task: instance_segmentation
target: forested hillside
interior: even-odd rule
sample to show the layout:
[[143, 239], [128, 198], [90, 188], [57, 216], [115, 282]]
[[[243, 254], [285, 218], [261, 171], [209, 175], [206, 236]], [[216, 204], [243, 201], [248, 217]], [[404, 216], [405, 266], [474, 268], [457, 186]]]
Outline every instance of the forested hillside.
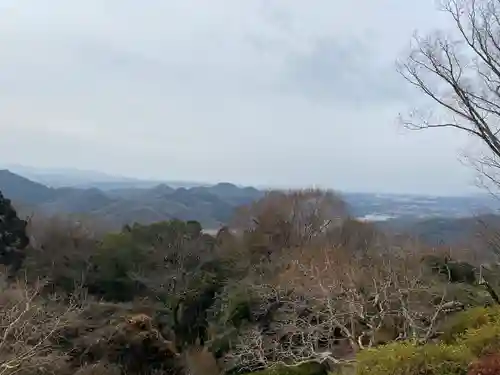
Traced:
[[[224, 226], [229, 224], [237, 208], [256, 201], [265, 195], [265, 191], [249, 187], [241, 187], [228, 183], [221, 183], [210, 186], [179, 187], [175, 188], [162, 183], [148, 188], [129, 187], [116, 189], [100, 189], [96, 187], [83, 188], [67, 187], [51, 188], [8, 171], [0, 171], [0, 190], [12, 199], [22, 217], [33, 216], [50, 217], [57, 216], [96, 222], [108, 230], [118, 230], [127, 224], [148, 224], [170, 219], [195, 220], [201, 223], [206, 230], [213, 232]], [[487, 196], [443, 197], [407, 196], [351, 193], [342, 193], [341, 195], [346, 204], [346, 209], [352, 217], [375, 222], [381, 231], [389, 231], [395, 234], [411, 235], [430, 245], [464, 243], [485, 229], [483, 224], [496, 226], [499, 220], [495, 215], [499, 209], [499, 202]]]
[[[248, 373], [269, 369], [266, 374], [319, 375], [356, 366], [358, 373], [368, 374], [380, 360], [376, 374], [396, 373], [400, 359], [412, 352], [412, 361], [426, 366], [461, 371], [485, 350], [497, 343], [468, 328], [479, 327], [468, 315], [480, 320], [486, 333], [496, 322], [492, 311], [478, 309], [456, 315], [457, 311], [496, 303], [496, 293], [500, 272], [495, 264], [485, 267], [458, 250], [445, 252], [407, 240], [401, 241], [380, 232], [371, 224], [349, 218], [345, 202], [333, 193], [312, 190], [284, 193], [272, 192], [257, 201], [236, 210], [232, 226], [223, 228], [214, 236], [204, 234], [200, 222], [173, 220], [146, 225], [136, 224], [110, 234], [71, 221], [53, 220], [32, 221], [29, 225], [17, 218], [7, 199], [1, 199], [0, 260], [4, 266], [1, 297], [3, 343], [0, 347], [0, 366], [5, 374], [195, 374], [206, 375]], [[461, 345], [470, 341], [476, 346], [466, 350]]]

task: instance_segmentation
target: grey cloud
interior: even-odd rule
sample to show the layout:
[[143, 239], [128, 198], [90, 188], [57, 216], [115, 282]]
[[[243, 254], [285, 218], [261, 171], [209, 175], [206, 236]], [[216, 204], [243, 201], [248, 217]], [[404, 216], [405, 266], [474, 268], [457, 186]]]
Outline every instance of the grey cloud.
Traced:
[[352, 105], [374, 106], [404, 101], [410, 94], [408, 88], [395, 71], [395, 65], [389, 61], [378, 61], [374, 50], [368, 44], [354, 38], [350, 39], [337, 39], [330, 37], [314, 41], [310, 50], [305, 53], [293, 53], [287, 59], [287, 67], [283, 79], [283, 88], [303, 94], [313, 101], [334, 102]]
[[292, 33], [294, 30], [293, 19], [292, 15], [288, 12], [286, 7], [279, 7], [272, 3], [273, 2], [265, 1], [261, 3], [260, 10], [260, 14], [264, 20], [270, 23], [282, 32], [288, 33]]
[[[401, 191], [418, 190], [425, 179], [427, 190], [450, 191], [467, 184], [469, 174], [454, 163], [456, 149], [462, 140], [442, 133], [430, 133], [400, 137], [393, 119], [405, 106], [404, 82], [397, 77], [393, 65], [397, 50], [410, 38], [412, 29], [429, 18], [429, 6], [407, 0], [354, 0], [350, 2], [287, 0], [228, 1], [224, 0], [149, 1], [143, 4], [134, 0], [47, 1], [5, 0], [0, 7], [0, 157], [4, 162], [99, 170], [143, 177], [299, 186], [315, 184], [343, 189]], [[395, 22], [383, 23], [388, 16]]]

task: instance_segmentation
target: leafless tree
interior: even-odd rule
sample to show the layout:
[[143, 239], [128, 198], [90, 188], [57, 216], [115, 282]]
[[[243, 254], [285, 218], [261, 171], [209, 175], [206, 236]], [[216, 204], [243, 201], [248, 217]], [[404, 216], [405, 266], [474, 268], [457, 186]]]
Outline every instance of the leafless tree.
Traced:
[[424, 343], [434, 336], [437, 322], [449, 304], [446, 298], [446, 287], [433, 285], [422, 276], [422, 269], [417, 258], [407, 254], [399, 253], [392, 255], [376, 253], [365, 253], [360, 258], [340, 249], [316, 250], [309, 248], [296, 253], [285, 272], [278, 276], [274, 284], [256, 285], [264, 294], [273, 295], [273, 301], [280, 300], [280, 307], [274, 313], [272, 324], [265, 330], [256, 326], [249, 327], [234, 350], [226, 358], [233, 366], [238, 365], [248, 371], [276, 365], [296, 366], [306, 362], [326, 362], [331, 366], [341, 363], [349, 363], [357, 351], [391, 340], [412, 340]]
[[401, 117], [402, 123], [411, 129], [443, 128], [451, 128], [467, 133], [480, 142], [487, 152], [473, 159], [473, 163], [482, 176], [481, 180], [486, 187], [499, 188], [500, 142], [498, 136], [500, 129], [500, 3], [496, 0], [444, 0], [440, 9], [449, 15], [455, 29], [454, 33], [437, 32], [427, 36], [415, 36], [412, 51], [407, 60], [399, 63], [399, 71], [406, 79], [437, 106], [415, 110], [406, 117]]
[[332, 229], [339, 226], [348, 216], [347, 207], [344, 201], [334, 192], [312, 189], [284, 192], [280, 191], [271, 191], [262, 199], [248, 206], [240, 208], [235, 217], [232, 227], [238, 231], [242, 231], [252, 236], [253, 245], [260, 244], [263, 249], [270, 252], [283, 249], [303, 246], [312, 242], [322, 241]]

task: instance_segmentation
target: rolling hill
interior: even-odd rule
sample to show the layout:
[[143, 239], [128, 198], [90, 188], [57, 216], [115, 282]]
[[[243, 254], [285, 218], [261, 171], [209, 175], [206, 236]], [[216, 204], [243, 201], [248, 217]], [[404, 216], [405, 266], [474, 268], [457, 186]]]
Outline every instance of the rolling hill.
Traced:
[[139, 222], [146, 224], [162, 220], [176, 218], [184, 220], [198, 220], [207, 228], [218, 228], [229, 220], [234, 210], [238, 206], [252, 202], [262, 196], [263, 192], [253, 188], [240, 188], [230, 183], [223, 183], [212, 186], [199, 186], [188, 188], [173, 188], [164, 184], [160, 184], [151, 188], [129, 188], [106, 190], [102, 190], [96, 187], [82, 188], [68, 187], [52, 188], [13, 173], [7, 170], [0, 170], [0, 190], [16, 204], [23, 213], [36, 213], [44, 215], [65, 214], [80, 215], [99, 218], [115, 228], [134, 222]]

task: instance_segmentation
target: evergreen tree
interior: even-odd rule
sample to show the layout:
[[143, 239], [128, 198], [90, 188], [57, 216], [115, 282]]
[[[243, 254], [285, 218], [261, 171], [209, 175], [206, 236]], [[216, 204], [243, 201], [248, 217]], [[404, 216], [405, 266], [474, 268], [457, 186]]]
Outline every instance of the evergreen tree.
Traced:
[[19, 218], [16, 211], [13, 207], [10, 200], [4, 197], [0, 191], [0, 263], [10, 267], [11, 272], [16, 272], [21, 266], [25, 256], [23, 250], [29, 245], [29, 239], [26, 233], [27, 222]]

